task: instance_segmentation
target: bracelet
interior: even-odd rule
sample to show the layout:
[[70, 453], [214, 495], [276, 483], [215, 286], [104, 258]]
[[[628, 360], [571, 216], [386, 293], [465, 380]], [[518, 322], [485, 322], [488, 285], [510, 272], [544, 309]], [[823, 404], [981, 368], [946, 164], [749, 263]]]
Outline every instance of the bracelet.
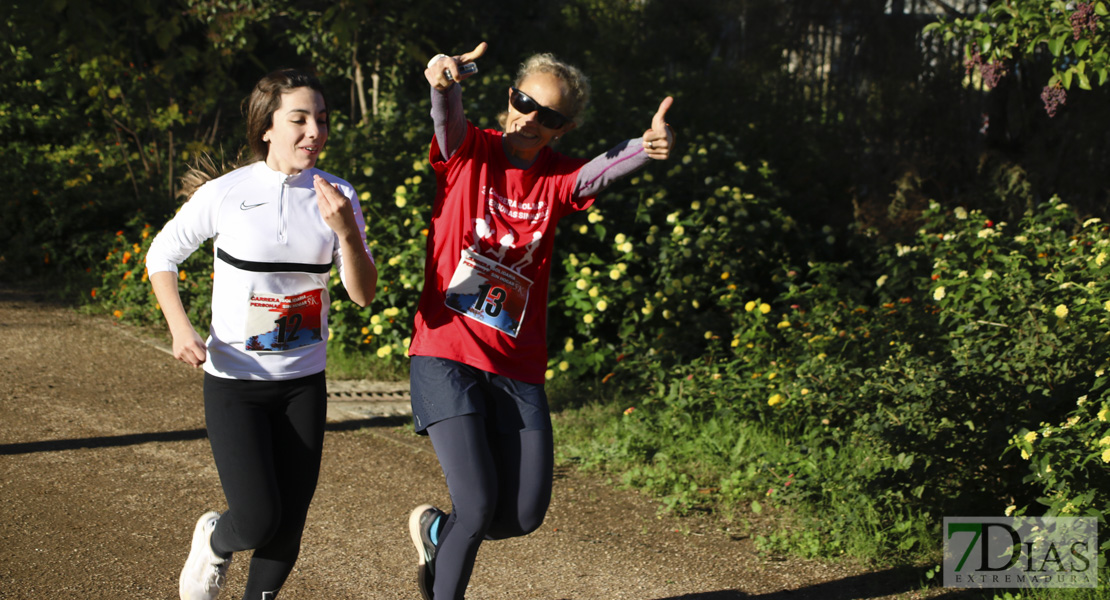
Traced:
[[447, 55], [443, 54], [437, 54], [429, 60], [428, 65], [427, 63], [427, 68], [431, 68], [433, 64], [437, 61], [442, 58], [447, 58]]

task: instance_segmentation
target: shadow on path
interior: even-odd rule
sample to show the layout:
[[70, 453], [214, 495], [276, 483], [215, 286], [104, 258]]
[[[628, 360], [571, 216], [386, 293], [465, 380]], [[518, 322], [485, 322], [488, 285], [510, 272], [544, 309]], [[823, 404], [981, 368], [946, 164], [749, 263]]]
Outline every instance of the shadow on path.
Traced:
[[[122, 435], [67, 439], [5, 444], [0, 444], [0, 455], [14, 455], [56, 451], [103, 448], [126, 446], [157, 442], [169, 442], [192, 441], [208, 437], [205, 429], [193, 429], [189, 430], [127, 434]], [[326, 424], [325, 429], [329, 431], [350, 431], [370, 427], [394, 427], [410, 422], [411, 417], [371, 417], [371, 418], [351, 420]]]
[[[657, 599], [661, 600], [865, 600], [910, 592], [921, 589], [919, 582], [922, 572], [921, 568], [904, 566], [892, 568], [887, 570], [867, 573], [796, 589], [779, 591], [762, 594], [751, 594], [735, 590], [726, 590], [689, 594]], [[958, 590], [954, 589], [946, 593], [930, 596], [930, 600], [975, 600], [984, 597], [981, 592], [969, 590]]]

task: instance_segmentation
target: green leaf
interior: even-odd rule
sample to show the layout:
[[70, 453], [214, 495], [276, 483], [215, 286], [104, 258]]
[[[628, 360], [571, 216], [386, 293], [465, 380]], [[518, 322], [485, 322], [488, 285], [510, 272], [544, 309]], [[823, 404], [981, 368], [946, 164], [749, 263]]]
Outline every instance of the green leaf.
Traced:
[[1070, 68], [1063, 73], [1061, 80], [1062, 84], [1065, 89], [1070, 89], [1074, 69]]
[[1080, 71], [1079, 73], [1078, 71], [1079, 85], [1080, 88], [1086, 90], [1091, 90], [1092, 88], [1087, 75]]
[[1087, 38], [1083, 38], [1073, 44], [1073, 49], [1077, 57], [1083, 55], [1086, 51], [1091, 41]]
[[1048, 42], [1049, 51], [1055, 56], [1059, 57], [1067, 38], [1070, 34], [1063, 34]]
[[1110, 15], [1110, 13], [1104, 3], [1100, 1], [1095, 3], [1094, 9], [1096, 14], [1100, 16], [1105, 16]]
[[763, 510], [762, 506], [757, 500], [753, 500], [750, 506], [753, 513], [757, 514], [761, 514]]

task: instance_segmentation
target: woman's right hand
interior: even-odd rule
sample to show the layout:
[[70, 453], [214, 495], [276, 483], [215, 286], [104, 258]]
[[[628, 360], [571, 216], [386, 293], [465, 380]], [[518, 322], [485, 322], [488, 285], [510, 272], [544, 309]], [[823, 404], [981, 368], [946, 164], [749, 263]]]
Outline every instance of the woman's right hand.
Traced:
[[187, 331], [173, 334], [173, 356], [177, 359], [195, 368], [201, 366], [206, 360], [206, 345], [203, 339], [191, 326]]
[[483, 55], [487, 47], [487, 42], [481, 42], [473, 51], [453, 57], [440, 54], [430, 61], [425, 71], [425, 76], [430, 85], [438, 91], [445, 91], [460, 80], [459, 65], [475, 61]]

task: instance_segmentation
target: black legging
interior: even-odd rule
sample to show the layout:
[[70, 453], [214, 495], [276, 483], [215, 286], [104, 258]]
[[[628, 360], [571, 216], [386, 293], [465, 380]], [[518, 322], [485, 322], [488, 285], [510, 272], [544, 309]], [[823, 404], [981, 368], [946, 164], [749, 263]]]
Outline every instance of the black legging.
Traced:
[[205, 410], [208, 435], [228, 507], [219, 520], [211, 538], [212, 550], [222, 555], [254, 548], [243, 600], [257, 600], [270, 591], [274, 598], [291, 571], [298, 556], [307, 513], [319, 476], [326, 411], [326, 379], [323, 372], [303, 378], [284, 381], [250, 381], [219, 378], [206, 374], [204, 384]]
[[462, 600], [471, 575], [478, 550], [483, 539], [493, 540], [521, 536], [534, 531], [542, 524], [551, 498], [553, 473], [553, 443], [551, 430], [526, 430], [509, 434], [488, 431], [483, 417], [477, 413], [445, 419], [429, 426], [427, 430], [444, 472], [453, 505], [451, 514], [440, 532], [435, 562], [434, 597], [438, 600]]

